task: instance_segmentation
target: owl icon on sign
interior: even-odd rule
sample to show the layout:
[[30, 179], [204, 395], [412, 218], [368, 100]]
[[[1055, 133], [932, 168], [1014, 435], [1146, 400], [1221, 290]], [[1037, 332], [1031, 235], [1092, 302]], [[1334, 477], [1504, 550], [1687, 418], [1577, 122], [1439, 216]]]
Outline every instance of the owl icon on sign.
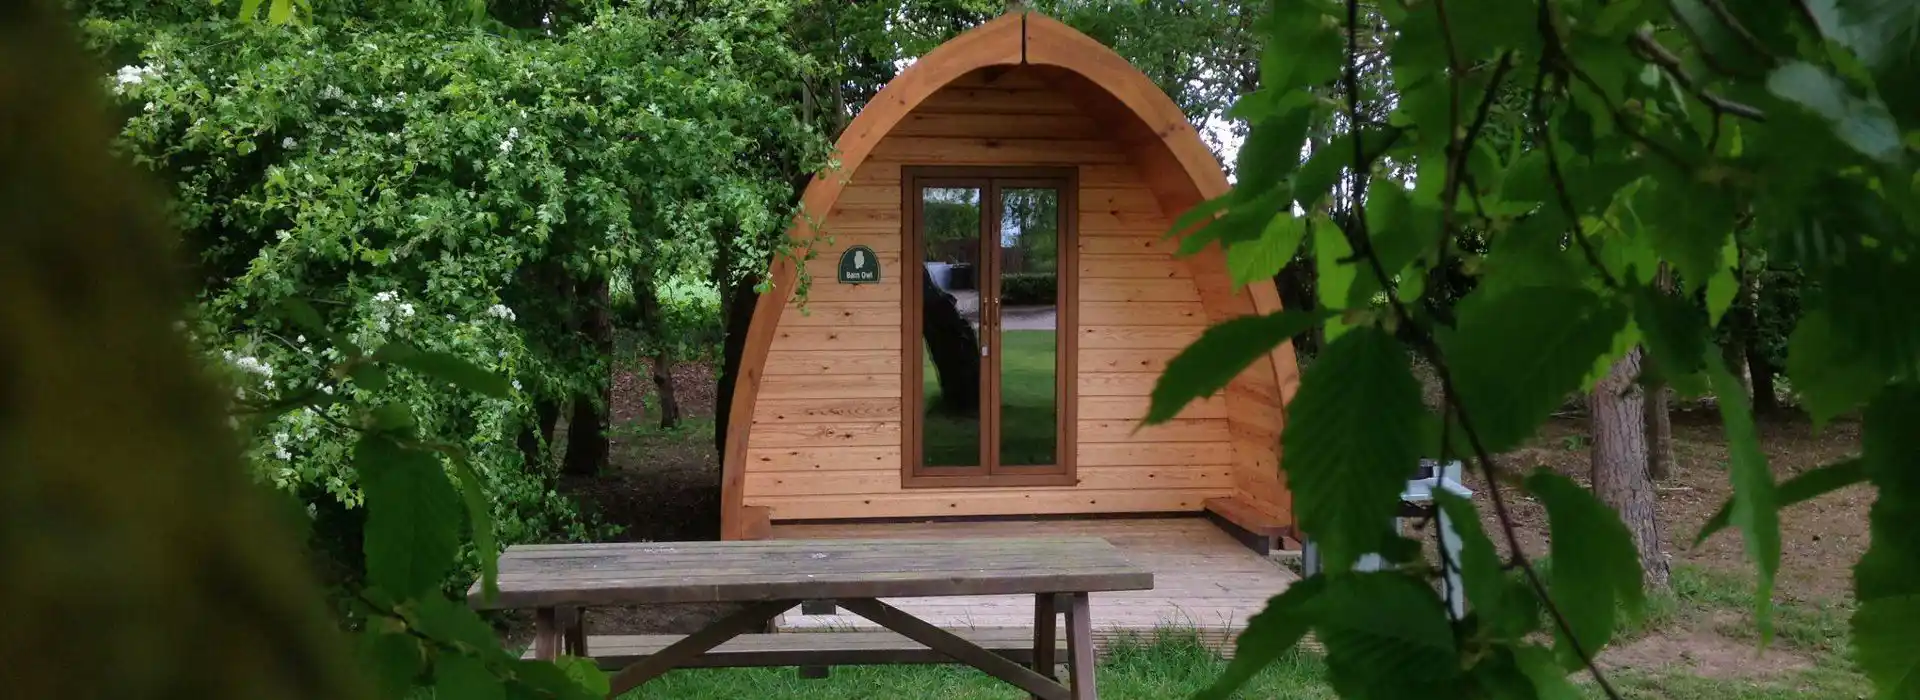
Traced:
[[865, 251], [861, 250], [855, 250], [853, 253], [853, 267], [856, 269], [865, 269]]

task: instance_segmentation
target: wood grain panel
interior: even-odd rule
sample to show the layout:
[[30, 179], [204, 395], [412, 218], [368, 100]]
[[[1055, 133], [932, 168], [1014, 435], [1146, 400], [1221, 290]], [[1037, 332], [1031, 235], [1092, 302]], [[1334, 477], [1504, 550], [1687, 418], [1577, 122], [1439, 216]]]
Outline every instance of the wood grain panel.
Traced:
[[899, 254], [903, 246], [899, 222], [897, 218], [890, 220], [827, 220], [820, 232], [802, 241], [811, 244], [818, 256], [837, 256], [842, 251], [855, 245], [865, 245], [880, 254]]
[[851, 209], [887, 207], [891, 207], [898, 211], [903, 203], [900, 184], [896, 183], [891, 185], [881, 184], [862, 184], [851, 186], [845, 189], [835, 204], [836, 207]]
[[774, 342], [774, 349], [782, 351], [807, 350], [819, 350], [837, 352], [861, 350], [899, 350], [901, 346], [901, 332], [896, 328], [852, 327], [847, 328], [783, 327], [777, 333]]
[[873, 422], [873, 423], [791, 424], [780, 423], [754, 424], [753, 431], [754, 448], [789, 447], [886, 446], [898, 447], [901, 440], [901, 425], [897, 422]]
[[760, 396], [764, 399], [790, 399], [899, 398], [902, 390], [900, 374], [790, 375], [768, 375], [762, 378]]
[[[749, 450], [748, 457], [752, 466], [750, 473], [758, 471], [835, 470], [889, 470], [898, 475], [901, 458], [900, 445], [895, 444], [883, 446], [841, 446], [822, 448], [797, 447], [779, 448], [756, 448]], [[756, 444], [760, 427], [756, 424]]]
[[[764, 472], [748, 473], [747, 493], [765, 497], [802, 496], [836, 496], [911, 493], [918, 490], [902, 490], [900, 472], [882, 470], [860, 471], [838, 470]], [[1075, 488], [1093, 490], [1210, 488], [1229, 489], [1234, 487], [1231, 465], [1223, 463], [1217, 465], [1131, 466], [1081, 469], [1077, 474], [1079, 482]]]
[[1156, 255], [1170, 258], [1178, 249], [1178, 242], [1160, 237], [1157, 233], [1146, 231], [1130, 233], [1106, 233], [1082, 227], [1078, 250], [1084, 255], [1129, 254], [1138, 255]]
[[1160, 208], [1152, 190], [1142, 185], [1128, 187], [1083, 187], [1080, 192], [1080, 197], [1077, 208], [1083, 213], [1116, 212], [1130, 212], [1160, 217]]
[[[1150, 400], [1145, 396], [1080, 396], [1077, 402], [1077, 417], [1082, 420], [1111, 420], [1138, 421], [1147, 415]], [[1189, 403], [1176, 418], [1181, 419], [1226, 418], [1228, 413], [1224, 399], [1215, 398]]]
[[789, 308], [783, 313], [780, 320], [780, 325], [801, 327], [820, 326], [844, 327], [851, 326], [871, 326], [897, 329], [902, 322], [901, 309], [899, 301], [854, 302], [814, 301], [805, 307], [805, 314], [799, 307]]
[[1078, 375], [1077, 390], [1080, 396], [1149, 396], [1159, 375], [1150, 373], [1103, 373], [1083, 372]]
[[1082, 468], [1110, 466], [1184, 464], [1232, 464], [1234, 455], [1231, 445], [1223, 442], [1196, 442], [1190, 443], [1087, 443], [1078, 446], [1077, 455]]
[[1081, 301], [1108, 302], [1196, 302], [1200, 300], [1200, 294], [1188, 280], [1135, 280], [1087, 279], [1081, 281], [1079, 292]]
[[985, 489], [961, 489], [866, 496], [808, 496], [753, 499], [753, 505], [767, 506], [774, 520], [947, 516], [1151, 512], [1198, 512], [1207, 498], [1228, 496], [1233, 490], [1216, 488], [1098, 491], [1063, 488]]
[[[889, 302], [898, 307], [901, 296], [901, 287], [897, 280], [885, 281], [879, 284], [840, 284], [832, 277], [813, 277], [805, 301], [834, 303], [847, 302], [859, 302], [874, 303]], [[790, 310], [802, 300], [797, 295], [789, 305]], [[784, 312], [780, 326], [786, 328]]]
[[950, 87], [936, 92], [921, 103], [913, 112], [925, 114], [1078, 114], [1081, 110], [1071, 100], [1051, 89], [1034, 89], [1016, 90], [989, 88]]
[[769, 353], [764, 372], [765, 376], [796, 375], [864, 375], [885, 374], [898, 377], [901, 367], [900, 352], [891, 350], [830, 352], [799, 350], [776, 350]]
[[872, 157], [876, 159], [926, 165], [1077, 165], [1083, 163], [1126, 163], [1126, 154], [1107, 141], [1099, 139], [976, 138], [890, 137], [879, 143]]
[[797, 399], [765, 400], [756, 403], [753, 419], [756, 424], [772, 423], [892, 422], [900, 420], [901, 402], [895, 398], [853, 398], [835, 400]]
[[[1138, 169], [1129, 163], [1099, 163], [1095, 164], [1079, 164], [1078, 170], [1081, 187], [1138, 187], [1142, 182]], [[899, 186], [902, 181], [901, 170], [904, 164], [900, 162], [868, 160], [858, 168], [848, 181], [851, 186], [871, 185], [886, 186]]]
[[1130, 255], [1098, 254], [1079, 256], [1079, 271], [1083, 279], [1107, 278], [1112, 279], [1190, 279], [1191, 275], [1185, 265], [1166, 255]]
[[966, 114], [917, 112], [907, 116], [891, 134], [898, 136], [929, 137], [1006, 137], [1041, 138], [1083, 138], [1090, 134], [1100, 133], [1100, 127], [1093, 119], [1081, 114], [1010, 114], [978, 113]]
[[962, 88], [973, 88], [1047, 90], [1053, 90], [1053, 84], [1046, 79], [1041, 72], [1024, 67], [1004, 67], [996, 66], [973, 71], [948, 83], [945, 89]]
[[1083, 344], [1078, 352], [1079, 368], [1083, 371], [1107, 373], [1112, 372], [1141, 372], [1158, 374], [1164, 370], [1168, 361], [1176, 355], [1177, 351], [1169, 349], [1089, 349]]
[[1160, 425], [1142, 426], [1138, 420], [1081, 420], [1077, 422], [1078, 438], [1083, 444], [1108, 443], [1191, 442], [1230, 442], [1233, 437], [1226, 419], [1209, 419], [1176, 419]]
[[1157, 231], [1163, 234], [1171, 230], [1171, 221], [1156, 211], [1118, 210], [1103, 210], [1093, 211], [1083, 208], [1080, 212], [1082, 226], [1095, 230], [1136, 230]]
[[1147, 325], [1206, 326], [1209, 322], [1203, 305], [1197, 302], [1084, 302], [1079, 305], [1079, 323], [1086, 325]]
[[1204, 332], [1204, 326], [1158, 325], [1128, 326], [1097, 326], [1083, 325], [1077, 336], [1080, 347], [1090, 349], [1127, 349], [1131, 350], [1154, 349], [1176, 351], [1186, 348]]

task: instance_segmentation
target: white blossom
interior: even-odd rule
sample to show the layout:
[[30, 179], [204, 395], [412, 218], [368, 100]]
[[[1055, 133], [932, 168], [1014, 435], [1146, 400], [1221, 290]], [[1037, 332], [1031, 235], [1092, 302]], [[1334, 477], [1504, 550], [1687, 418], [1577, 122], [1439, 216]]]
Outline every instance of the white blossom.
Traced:
[[291, 232], [286, 230], [281, 230], [276, 235], [277, 241], [284, 242], [290, 240], [291, 236]]
[[235, 356], [229, 351], [228, 357], [236, 366], [247, 372], [270, 378], [273, 374], [273, 368], [263, 361], [253, 356]]
[[301, 343], [303, 344], [307, 342], [306, 337], [302, 334], [297, 336], [295, 340], [296, 343]]
[[284, 448], [280, 448], [275, 451], [275, 456], [282, 460], [290, 460], [292, 456], [290, 452]]
[[145, 112], [151, 113], [156, 111], [156, 105], [152, 101], [146, 102], [143, 108]]
[[516, 391], [521, 390], [521, 383], [517, 380], [513, 380], [511, 383], [512, 388]]
[[334, 85], [327, 85], [321, 92], [320, 97], [324, 99], [339, 100], [343, 98], [344, 94], [341, 89]]
[[290, 137], [285, 137], [281, 143], [282, 148], [288, 150], [294, 149], [299, 144], [294, 138]]
[[158, 74], [160, 66], [156, 65], [148, 66], [129, 66], [123, 66], [116, 72], [114, 90], [115, 94], [124, 94], [127, 86], [141, 84], [149, 77], [153, 77]]
[[499, 152], [504, 155], [511, 152], [513, 144], [512, 140], [508, 139], [506, 140], [502, 140], [499, 145]]
[[334, 394], [335, 390], [331, 385], [323, 385], [325, 384], [319, 386], [319, 390], [324, 394], [330, 395]]
[[396, 298], [397, 295], [393, 292], [389, 291], [385, 291], [374, 294], [374, 300], [381, 302], [393, 302]]
[[270, 379], [264, 380], [264, 388], [270, 390], [274, 389], [276, 385], [274, 381]]
[[516, 314], [509, 308], [502, 304], [495, 304], [487, 310], [488, 315], [510, 321], [516, 320]]
[[403, 303], [398, 306], [400, 312], [403, 317], [410, 317], [414, 315], [415, 309], [413, 305], [409, 303]]

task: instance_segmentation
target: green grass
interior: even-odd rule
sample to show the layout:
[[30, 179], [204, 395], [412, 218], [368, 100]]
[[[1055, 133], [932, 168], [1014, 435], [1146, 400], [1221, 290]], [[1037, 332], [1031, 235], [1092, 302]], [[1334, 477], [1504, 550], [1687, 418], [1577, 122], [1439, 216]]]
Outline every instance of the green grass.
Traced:
[[[902, 698], [949, 700], [1024, 700], [1026, 693], [973, 669], [952, 665], [912, 666], [839, 667], [826, 679], [799, 679], [793, 669], [676, 670], [626, 696], [629, 700], [660, 698], [695, 700], [882, 700]], [[1150, 640], [1116, 642], [1096, 671], [1100, 697], [1118, 700], [1184, 698], [1207, 686], [1225, 669], [1225, 660], [1202, 646], [1190, 633], [1168, 632]], [[1275, 664], [1255, 680], [1240, 697], [1321, 700], [1335, 697], [1321, 680], [1323, 669], [1316, 658], [1295, 653]]]
[[[1056, 398], [1057, 339], [1054, 330], [1010, 330], [1001, 332], [1001, 465], [1048, 465], [1056, 463], [1058, 402]], [[924, 464], [938, 466], [977, 466], [981, 464], [979, 451], [980, 423], [978, 415], [957, 415], [938, 407], [941, 396], [937, 372], [930, 359], [923, 359], [924, 401]]]

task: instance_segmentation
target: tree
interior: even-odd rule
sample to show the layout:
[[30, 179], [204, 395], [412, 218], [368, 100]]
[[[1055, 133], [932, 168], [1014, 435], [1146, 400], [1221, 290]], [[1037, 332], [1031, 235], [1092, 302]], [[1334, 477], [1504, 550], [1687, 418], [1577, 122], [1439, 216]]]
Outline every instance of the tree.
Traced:
[[[1647, 470], [1652, 480], [1659, 481], [1670, 478], [1675, 464], [1670, 409], [1671, 392], [1667, 382], [1659, 376], [1657, 367], [1650, 372], [1646, 371], [1649, 362], [1642, 356], [1643, 376], [1651, 375], [1651, 381], [1642, 381], [1645, 391], [1644, 423], [1648, 446]], [[1661, 264], [1656, 274], [1652, 290], [1660, 294], [1673, 294], [1675, 286], [1670, 266]]]
[[[1331, 683], [1343, 697], [1575, 697], [1560, 669], [1587, 668], [1603, 696], [1620, 697], [1592, 660], [1617, 630], [1616, 610], [1642, 610], [1650, 528], [1651, 481], [1636, 459], [1645, 412], [1635, 387], [1643, 360], [1681, 396], [1715, 396], [1729, 446], [1733, 498], [1700, 536], [1733, 526], [1756, 569], [1755, 619], [1763, 642], [1771, 635], [1770, 601], [1780, 556], [1780, 508], [1863, 479], [1877, 487], [1873, 545], [1854, 570], [1861, 606], [1852, 623], [1856, 657], [1887, 698], [1912, 694], [1920, 548], [1909, 531], [1920, 516], [1911, 421], [1920, 420], [1920, 310], [1900, 300], [1919, 290], [1920, 88], [1910, 77], [1920, 68], [1920, 10], [1905, 4], [1850, 2], [1795, 6], [1518, 2], [1375, 4], [1323, 1], [1280, 3], [1257, 29], [1268, 42], [1259, 89], [1234, 107], [1252, 128], [1238, 158], [1236, 189], [1186, 215], [1184, 250], [1211, 243], [1273, 275], [1304, 246], [1314, 248], [1318, 307], [1232, 320], [1211, 328], [1171, 363], [1156, 386], [1148, 423], [1169, 419], [1284, 341], [1319, 330], [1327, 342], [1304, 373], [1281, 438], [1300, 529], [1321, 544], [1327, 570], [1275, 598], [1240, 638], [1233, 664], [1208, 697], [1222, 697], [1311, 631], [1325, 645]], [[1758, 445], [1752, 400], [1714, 340], [1741, 288], [1741, 263], [1759, 256], [1806, 277], [1784, 367], [1817, 422], [1864, 406], [1864, 457], [1777, 486]], [[1418, 550], [1379, 528], [1420, 456], [1466, 460], [1480, 476], [1511, 557], [1502, 557], [1486, 533], [1466, 525], [1460, 563], [1471, 613], [1450, 620]], [[1606, 368], [1596, 396], [1596, 490], [1628, 511], [1628, 524], [1606, 502], [1554, 472], [1519, 473], [1497, 456], [1525, 439], [1599, 368]], [[1506, 502], [1515, 488], [1544, 504], [1552, 530], [1550, 578], [1519, 552]], [[1441, 408], [1426, 410], [1408, 356], [1435, 370], [1444, 391]], [[1390, 552], [1389, 571], [1351, 572], [1352, 561], [1365, 552]], [[1479, 523], [1471, 503], [1439, 496], [1454, 524]], [[1371, 65], [1374, 35], [1387, 37], [1384, 68]], [[1670, 265], [1680, 292], [1668, 295], [1655, 280]], [[1434, 286], [1457, 265], [1473, 284]], [[1459, 245], [1467, 235], [1485, 237], [1485, 252]], [[1552, 650], [1535, 642], [1540, 629], [1552, 632]], [[1454, 305], [1434, 297], [1464, 288]], [[1374, 624], [1393, 609], [1391, 631]]]
[[1639, 382], [1643, 367], [1643, 351], [1637, 347], [1612, 365], [1588, 396], [1588, 410], [1592, 428], [1591, 453], [1591, 484], [1596, 495], [1617, 513], [1631, 534], [1639, 565], [1650, 585], [1659, 588], [1667, 587], [1669, 567], [1664, 551], [1655, 506], [1655, 490], [1649, 462], [1648, 398]]

